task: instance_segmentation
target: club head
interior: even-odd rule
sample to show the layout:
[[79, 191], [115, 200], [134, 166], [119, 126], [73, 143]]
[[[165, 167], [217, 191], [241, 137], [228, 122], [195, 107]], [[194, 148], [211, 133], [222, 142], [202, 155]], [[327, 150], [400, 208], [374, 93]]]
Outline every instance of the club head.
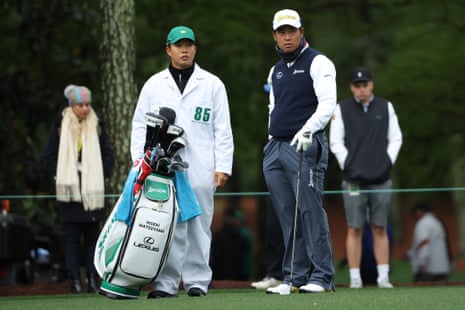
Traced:
[[183, 134], [184, 132], [183, 128], [179, 126], [175, 125], [168, 125], [166, 129], [166, 132], [164, 132], [161, 138], [161, 143], [163, 148], [168, 149], [169, 146], [172, 141]]
[[187, 141], [182, 137], [178, 137], [172, 140], [167, 150], [167, 152], [168, 156], [173, 157], [179, 150], [187, 145]]
[[169, 168], [171, 163], [171, 159], [167, 157], [161, 157], [163, 158], [159, 158], [156, 163], [156, 167], [155, 172], [163, 174], [169, 173], [170, 172], [170, 168]]
[[168, 124], [168, 121], [166, 117], [149, 112], [145, 114], [146, 124], [146, 139], [144, 147], [144, 151], [153, 147], [157, 145], [160, 141], [160, 139]]
[[183, 171], [183, 170], [188, 168], [188, 164], [187, 162], [177, 161], [172, 161], [170, 165], [169, 171], [171, 172], [174, 171]]
[[168, 107], [161, 107], [159, 110], [159, 114], [167, 119], [167, 123], [170, 124], [174, 124], [176, 117], [176, 112], [172, 109]]

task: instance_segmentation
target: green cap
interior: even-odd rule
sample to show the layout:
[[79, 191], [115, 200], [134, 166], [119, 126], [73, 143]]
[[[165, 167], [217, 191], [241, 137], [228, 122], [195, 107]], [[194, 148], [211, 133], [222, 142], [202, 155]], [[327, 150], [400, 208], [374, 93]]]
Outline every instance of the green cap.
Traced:
[[195, 42], [195, 36], [193, 30], [188, 27], [184, 26], [177, 26], [173, 28], [172, 28], [168, 34], [166, 44], [167, 45], [173, 44], [177, 42], [182, 39], [188, 39], [194, 42]]

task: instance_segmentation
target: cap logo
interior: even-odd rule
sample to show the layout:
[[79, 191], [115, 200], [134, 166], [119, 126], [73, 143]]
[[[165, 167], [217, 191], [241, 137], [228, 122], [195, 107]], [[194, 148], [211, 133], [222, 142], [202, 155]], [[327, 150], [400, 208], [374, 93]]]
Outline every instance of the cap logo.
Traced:
[[360, 72], [358, 72], [357, 75], [358, 78], [361, 78], [362, 77], [362, 73]]
[[279, 16], [277, 19], [278, 23], [285, 19], [296, 20], [296, 17], [292, 15], [282, 15], [284, 16]]

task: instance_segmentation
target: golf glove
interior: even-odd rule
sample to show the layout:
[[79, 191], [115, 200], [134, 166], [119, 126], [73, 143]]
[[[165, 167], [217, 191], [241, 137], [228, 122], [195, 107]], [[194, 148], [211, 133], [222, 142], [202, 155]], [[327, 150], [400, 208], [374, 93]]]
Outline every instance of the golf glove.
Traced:
[[302, 129], [297, 132], [293, 138], [290, 144], [292, 146], [297, 145], [296, 150], [297, 152], [301, 152], [305, 151], [311, 146], [312, 142], [312, 133], [303, 127]]

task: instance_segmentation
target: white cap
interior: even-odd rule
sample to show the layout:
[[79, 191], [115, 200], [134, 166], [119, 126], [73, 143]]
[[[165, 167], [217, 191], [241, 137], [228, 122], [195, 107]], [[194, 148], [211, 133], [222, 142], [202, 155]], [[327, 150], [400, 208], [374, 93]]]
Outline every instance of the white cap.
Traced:
[[273, 21], [273, 30], [277, 30], [280, 27], [284, 25], [288, 25], [293, 27], [295, 28], [299, 28], [303, 25], [301, 25], [301, 20], [299, 15], [295, 10], [289, 9], [285, 9], [279, 11], [275, 13]]

